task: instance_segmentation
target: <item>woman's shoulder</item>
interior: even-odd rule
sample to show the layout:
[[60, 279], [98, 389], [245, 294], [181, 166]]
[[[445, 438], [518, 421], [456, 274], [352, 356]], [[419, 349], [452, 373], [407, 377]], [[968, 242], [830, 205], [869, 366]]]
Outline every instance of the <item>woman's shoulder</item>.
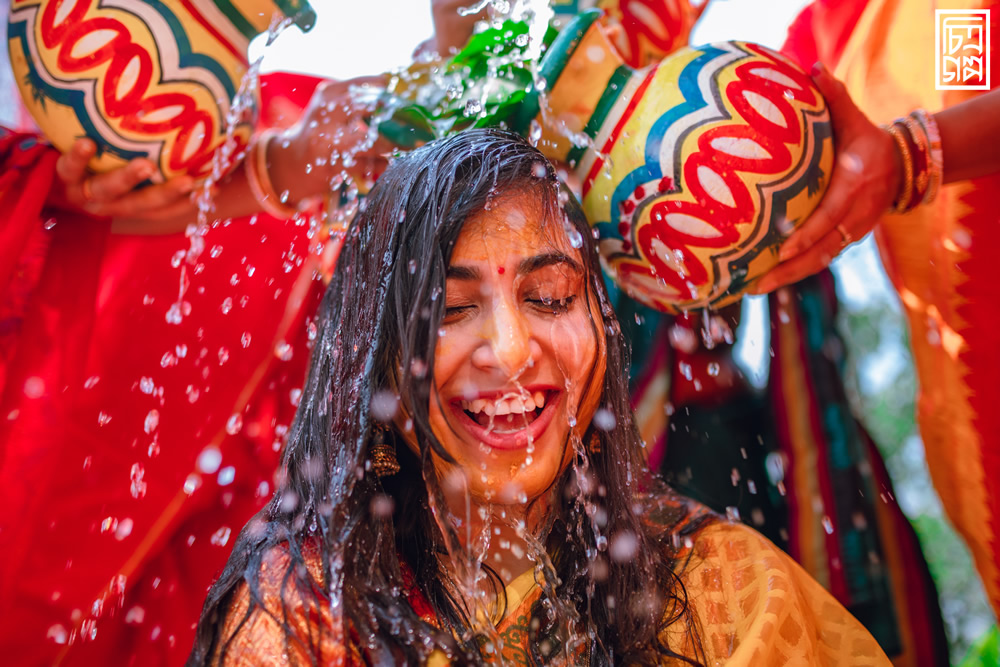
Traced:
[[306, 540], [296, 554], [288, 543], [282, 543], [263, 553], [259, 569], [238, 585], [234, 592], [224, 622], [214, 663], [230, 665], [269, 664], [311, 664], [317, 661], [321, 664], [337, 661], [343, 662], [347, 657], [343, 642], [336, 641], [327, 598], [322, 588], [323, 574], [321, 551], [317, 544]]
[[762, 535], [744, 524], [720, 519], [705, 523], [694, 535], [689, 559], [681, 575], [688, 595], [689, 607], [697, 623], [699, 637], [710, 664], [753, 665], [784, 664], [823, 665], [827, 664], [886, 665], [891, 664], [871, 634], [828, 592], [787, 555]]

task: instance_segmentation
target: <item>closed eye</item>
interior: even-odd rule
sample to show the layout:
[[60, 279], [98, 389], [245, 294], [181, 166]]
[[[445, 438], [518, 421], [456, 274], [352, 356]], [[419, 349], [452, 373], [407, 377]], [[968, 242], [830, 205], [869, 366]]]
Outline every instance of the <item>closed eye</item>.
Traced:
[[562, 314], [567, 312], [572, 306], [576, 298], [575, 294], [557, 299], [545, 297], [534, 299], [526, 299], [526, 302], [534, 308], [547, 313], [556, 314]]

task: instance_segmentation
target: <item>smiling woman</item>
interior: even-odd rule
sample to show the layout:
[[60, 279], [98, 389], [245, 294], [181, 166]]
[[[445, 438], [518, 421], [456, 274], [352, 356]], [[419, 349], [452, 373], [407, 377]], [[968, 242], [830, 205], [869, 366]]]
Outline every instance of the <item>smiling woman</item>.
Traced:
[[280, 487], [271, 503], [243, 529], [226, 568], [207, 598], [190, 664], [507, 664], [889, 664], [861, 625], [786, 556], [749, 528], [727, 522], [672, 492], [644, 468], [642, 448], [628, 403], [623, 337], [607, 298], [592, 238], [578, 204], [559, 185], [553, 169], [535, 149], [514, 135], [482, 129], [435, 142], [395, 161], [379, 180], [349, 232], [323, 303], [309, 379], [284, 453]]

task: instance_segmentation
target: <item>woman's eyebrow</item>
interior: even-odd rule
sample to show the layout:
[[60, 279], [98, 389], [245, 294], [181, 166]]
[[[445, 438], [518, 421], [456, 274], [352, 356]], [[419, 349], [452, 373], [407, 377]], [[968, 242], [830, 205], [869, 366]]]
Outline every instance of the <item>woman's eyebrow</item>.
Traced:
[[518, 266], [518, 272], [522, 274], [527, 274], [555, 264], [564, 264], [577, 273], [584, 273], [583, 267], [575, 260], [571, 257], [563, 253], [547, 253], [530, 257], [521, 261]]
[[446, 273], [446, 278], [462, 281], [478, 281], [482, 279], [481, 274], [477, 267], [462, 266], [449, 266]]

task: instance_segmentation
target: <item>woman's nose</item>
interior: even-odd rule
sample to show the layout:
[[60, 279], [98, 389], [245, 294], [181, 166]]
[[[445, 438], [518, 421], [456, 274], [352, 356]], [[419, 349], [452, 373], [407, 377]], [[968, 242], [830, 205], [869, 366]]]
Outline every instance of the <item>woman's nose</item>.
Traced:
[[477, 347], [472, 356], [472, 365], [484, 370], [500, 369], [507, 377], [516, 377], [533, 364], [541, 352], [539, 344], [533, 339], [529, 325], [524, 316], [513, 304], [501, 298], [494, 306], [492, 314], [492, 324], [481, 345]]

